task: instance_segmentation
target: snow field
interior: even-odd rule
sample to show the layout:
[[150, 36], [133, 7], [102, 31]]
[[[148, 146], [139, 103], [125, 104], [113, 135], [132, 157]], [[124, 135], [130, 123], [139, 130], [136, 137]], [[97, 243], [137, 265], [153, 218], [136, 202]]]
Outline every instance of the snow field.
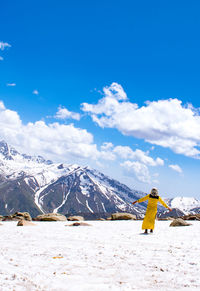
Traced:
[[193, 226], [169, 228], [170, 221], [157, 221], [154, 235], [143, 235], [141, 229], [142, 221], [90, 221], [91, 227], [69, 227], [70, 222], [34, 222], [37, 226], [17, 227], [15, 222], [2, 222], [0, 229], [0, 291], [14, 290], [19, 291], [23, 290], [32, 291], [107, 291], [152, 290], [167, 291], [176, 290], [185, 291], [200, 290], [200, 279], [199, 275], [200, 265], [199, 255], [200, 251], [199, 239], [200, 233], [200, 222], [192, 221]]

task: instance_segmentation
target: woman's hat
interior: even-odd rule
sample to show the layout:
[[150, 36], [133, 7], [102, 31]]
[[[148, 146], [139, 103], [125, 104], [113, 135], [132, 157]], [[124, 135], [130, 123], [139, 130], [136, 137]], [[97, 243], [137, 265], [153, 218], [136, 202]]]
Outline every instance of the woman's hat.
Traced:
[[158, 189], [156, 188], [152, 188], [151, 191], [151, 195], [156, 196], [158, 195]]

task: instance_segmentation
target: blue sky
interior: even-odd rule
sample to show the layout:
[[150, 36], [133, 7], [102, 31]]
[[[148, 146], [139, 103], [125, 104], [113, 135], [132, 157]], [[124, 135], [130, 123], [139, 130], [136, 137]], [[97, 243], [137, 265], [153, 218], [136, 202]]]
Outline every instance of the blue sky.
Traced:
[[153, 186], [157, 186], [162, 196], [194, 196], [200, 198], [199, 183], [199, 169], [200, 119], [199, 115], [200, 77], [200, 40], [199, 36], [200, 22], [199, 14], [200, 8], [199, 1], [82, 1], [19, 1], [1, 2], [0, 33], [0, 138], [5, 139], [19, 150], [33, 154], [40, 154], [55, 161], [89, 165], [137, 189], [147, 191]]

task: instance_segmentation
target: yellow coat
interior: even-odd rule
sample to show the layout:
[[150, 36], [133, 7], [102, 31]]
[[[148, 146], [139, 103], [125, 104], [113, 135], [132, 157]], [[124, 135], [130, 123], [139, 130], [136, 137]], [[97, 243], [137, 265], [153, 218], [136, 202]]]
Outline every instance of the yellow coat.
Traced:
[[148, 200], [148, 203], [146, 213], [143, 221], [142, 228], [143, 229], [154, 229], [155, 221], [157, 210], [157, 203], [160, 202], [164, 207], [168, 208], [167, 204], [158, 196], [159, 197], [151, 198], [153, 197], [149, 194], [144, 197], [136, 201], [139, 203], [143, 202], [147, 200]]

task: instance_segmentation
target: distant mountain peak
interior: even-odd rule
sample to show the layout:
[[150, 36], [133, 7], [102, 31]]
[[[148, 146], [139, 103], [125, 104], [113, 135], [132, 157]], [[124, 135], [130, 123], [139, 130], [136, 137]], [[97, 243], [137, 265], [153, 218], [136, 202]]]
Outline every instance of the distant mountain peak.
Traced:
[[8, 145], [8, 143], [7, 143], [3, 140], [1, 141], [0, 142], [0, 152], [3, 156], [5, 159], [9, 160], [13, 160], [13, 157], [17, 155], [18, 154], [19, 154], [14, 148]]
[[21, 160], [30, 161], [42, 164], [48, 164], [48, 165], [53, 163], [53, 162], [49, 160], [45, 160], [42, 156], [38, 155], [39, 156], [33, 156], [25, 154], [22, 154], [18, 152], [15, 148], [9, 145], [6, 141], [2, 140], [0, 142], [0, 154], [1, 154], [3, 159], [6, 160]]
[[197, 199], [193, 197], [183, 197], [179, 196], [181, 197], [177, 197], [169, 199], [170, 198], [164, 200], [168, 203], [171, 208], [176, 208], [180, 210], [186, 214], [188, 214], [193, 210], [191, 209], [200, 208], [200, 201]]

